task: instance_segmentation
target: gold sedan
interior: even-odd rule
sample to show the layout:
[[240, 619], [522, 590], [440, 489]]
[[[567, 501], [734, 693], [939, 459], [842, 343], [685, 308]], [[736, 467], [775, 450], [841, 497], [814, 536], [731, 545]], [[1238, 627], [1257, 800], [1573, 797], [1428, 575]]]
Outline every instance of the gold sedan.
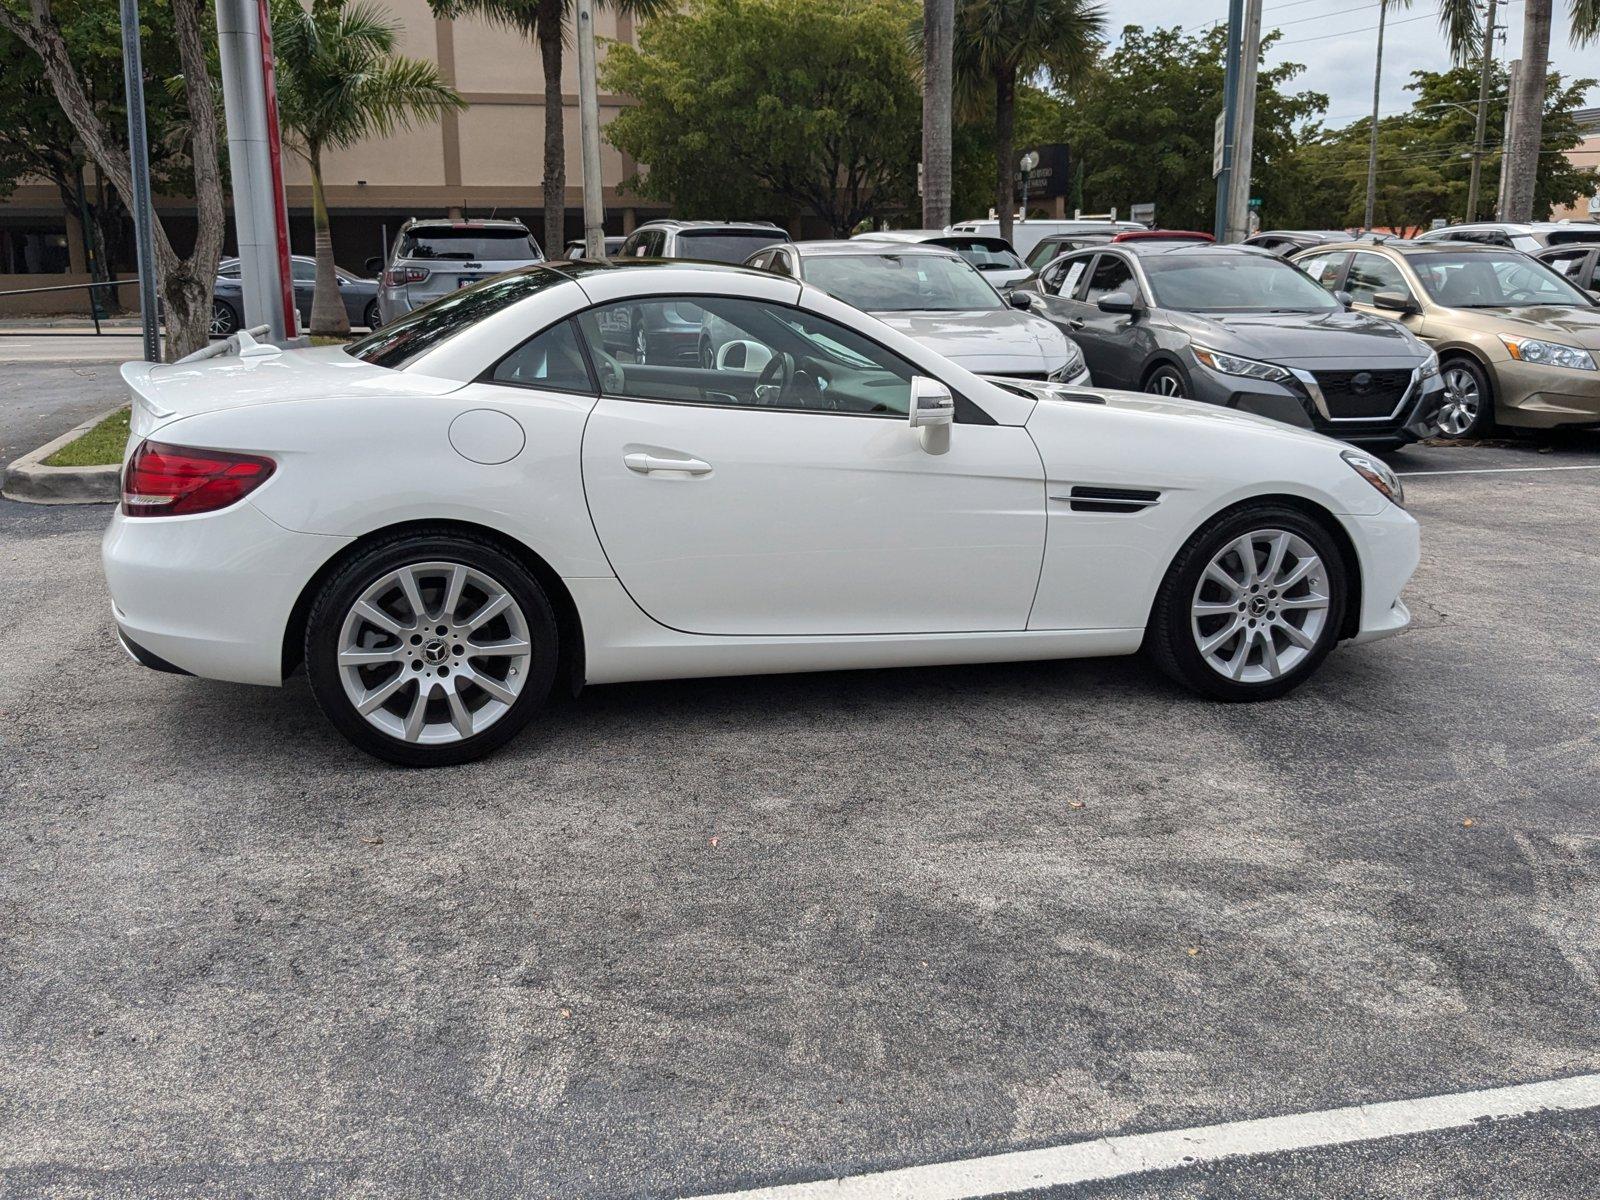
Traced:
[[1346, 293], [1353, 307], [1395, 319], [1438, 353], [1446, 391], [1436, 419], [1442, 435], [1454, 438], [1485, 436], [1496, 424], [1529, 429], [1600, 425], [1600, 303], [1541, 262], [1515, 250], [1466, 243], [1360, 242], [1323, 246], [1296, 255], [1291, 259], [1331, 293]]

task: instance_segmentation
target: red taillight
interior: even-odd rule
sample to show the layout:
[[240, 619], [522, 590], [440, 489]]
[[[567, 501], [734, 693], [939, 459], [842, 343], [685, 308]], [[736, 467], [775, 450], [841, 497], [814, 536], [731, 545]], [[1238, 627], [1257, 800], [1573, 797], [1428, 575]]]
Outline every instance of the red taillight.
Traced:
[[426, 280], [431, 272], [427, 269], [415, 267], [395, 267], [384, 271], [383, 282], [386, 286], [398, 286]]
[[209, 512], [232, 505], [265, 482], [275, 470], [275, 462], [267, 457], [162, 444], [146, 440], [136, 448], [123, 473], [121, 512], [130, 517], [165, 516]]

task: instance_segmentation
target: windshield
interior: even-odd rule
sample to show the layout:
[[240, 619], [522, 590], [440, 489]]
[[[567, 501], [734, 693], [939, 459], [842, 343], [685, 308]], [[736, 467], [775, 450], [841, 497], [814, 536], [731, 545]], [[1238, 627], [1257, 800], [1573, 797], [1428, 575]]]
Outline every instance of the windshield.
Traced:
[[1256, 254], [1219, 255], [1168, 254], [1145, 257], [1141, 260], [1158, 306], [1187, 312], [1291, 312], [1324, 313], [1342, 306], [1297, 268], [1277, 258]]
[[401, 370], [417, 358], [473, 324], [549, 286], [565, 282], [564, 276], [546, 268], [530, 268], [496, 277], [450, 293], [403, 316], [345, 348], [347, 353], [374, 365]]
[[1408, 260], [1434, 302], [1450, 307], [1465, 308], [1524, 307], [1551, 305], [1566, 307], [1590, 307], [1590, 303], [1579, 290], [1540, 261], [1510, 250], [1418, 254]]
[[750, 230], [681, 231], [679, 235], [681, 257], [740, 265], [760, 249], [789, 240], [781, 230], [774, 229], [770, 231]]
[[540, 249], [527, 231], [514, 228], [419, 227], [408, 231], [402, 240], [398, 255], [403, 258], [443, 259], [469, 261], [525, 261], [541, 259]]
[[954, 251], [980, 271], [1001, 271], [1023, 269], [1024, 265], [1005, 240], [982, 238], [944, 238], [930, 240], [930, 244], [937, 245]]
[[998, 294], [964, 259], [943, 254], [886, 252], [871, 254], [822, 255], [805, 260], [805, 280], [864, 312], [991, 310], [1005, 307]]

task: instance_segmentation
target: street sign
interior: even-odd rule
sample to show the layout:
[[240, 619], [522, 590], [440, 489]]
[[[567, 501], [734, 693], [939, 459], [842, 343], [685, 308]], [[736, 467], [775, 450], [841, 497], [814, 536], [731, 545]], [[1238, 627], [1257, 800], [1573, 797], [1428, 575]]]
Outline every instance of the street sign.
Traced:
[[1136, 203], [1131, 205], [1129, 215], [1131, 220], [1148, 225], [1153, 223], [1155, 218], [1155, 205], [1152, 201], [1147, 203]]
[[1224, 150], [1226, 138], [1226, 111], [1217, 115], [1214, 131], [1213, 178], [1220, 176], [1224, 166]]
[[[1019, 157], [1014, 176], [1015, 194], [1020, 196], [1026, 186], [1026, 198], [1030, 200], [1069, 195], [1073, 181], [1070, 149], [1067, 143], [1048, 143], [1036, 146]], [[1035, 163], [1025, 172], [1021, 167], [1021, 162], [1029, 154], [1034, 154]]]
[[1251, 197], [1248, 202], [1248, 207], [1253, 210], [1260, 210], [1262, 206], [1262, 199], [1259, 197]]

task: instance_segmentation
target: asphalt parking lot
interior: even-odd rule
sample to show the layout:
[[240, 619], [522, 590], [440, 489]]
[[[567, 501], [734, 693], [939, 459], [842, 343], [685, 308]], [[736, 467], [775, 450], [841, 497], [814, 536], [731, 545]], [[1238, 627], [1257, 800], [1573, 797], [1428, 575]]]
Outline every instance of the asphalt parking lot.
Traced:
[[[96, 556], [107, 510], [0, 504], [0, 617], [8, 631], [0, 668], [0, 1197], [432, 1196], [675, 1197], [734, 1191], [1137, 1134], [1600, 1073], [1600, 654], [1592, 630], [1600, 605], [1600, 435], [1549, 444], [1417, 449], [1394, 456], [1424, 530], [1424, 562], [1409, 592], [1416, 627], [1392, 641], [1338, 650], [1310, 685], [1271, 705], [1227, 708], [1181, 695], [1132, 659], [592, 688], [484, 764], [412, 774], [358, 756], [316, 714], [303, 678], [267, 691], [154, 674], [116, 649]], [[1055, 1197], [1600, 1196], [1600, 1109], [1327, 1149], [1265, 1154], [1035, 1193]]]

